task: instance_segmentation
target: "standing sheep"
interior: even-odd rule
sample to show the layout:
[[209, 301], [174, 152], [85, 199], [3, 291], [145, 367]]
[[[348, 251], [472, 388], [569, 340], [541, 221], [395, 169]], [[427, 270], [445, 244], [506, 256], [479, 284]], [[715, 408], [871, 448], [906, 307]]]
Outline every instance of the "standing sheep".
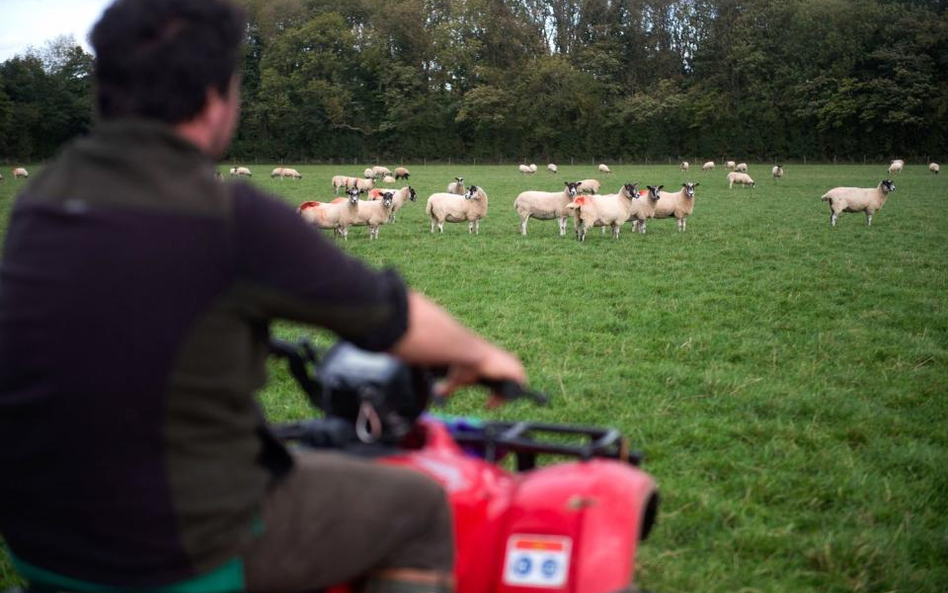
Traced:
[[358, 214], [360, 190], [353, 188], [346, 191], [349, 198], [327, 203], [315, 201], [308, 201], [301, 204], [297, 209], [303, 220], [320, 228], [333, 229], [347, 240], [348, 227]]
[[702, 167], [702, 171], [706, 171], [705, 172], [714, 170], [715, 166], [715, 165], [714, 161], [709, 161], [704, 163]]
[[687, 172], [690, 168], [690, 163], [687, 161], [682, 161], [680, 164], [680, 172]]
[[447, 187], [447, 192], [458, 195], [463, 195], [465, 192], [465, 188], [463, 184], [463, 177], [456, 177], [454, 182], [451, 182]]
[[243, 177], [244, 176], [248, 177], [252, 177], [251, 171], [246, 167], [239, 167], [235, 166], [230, 169], [230, 174], [232, 177], [235, 176]]
[[363, 192], [366, 192], [374, 188], [374, 179], [367, 179], [353, 178], [355, 181], [354, 187], [358, 189]]
[[783, 177], [784, 173], [783, 167], [779, 165], [775, 165], [772, 170], [772, 176], [774, 177], [775, 181]]
[[893, 181], [887, 179], [880, 182], [878, 186], [874, 188], [839, 187], [829, 190], [820, 200], [829, 202], [831, 213], [830, 220], [831, 226], [835, 227], [839, 212], [856, 212], [865, 211], [867, 220], [867, 226], [871, 226], [872, 217], [875, 212], [882, 209], [887, 199], [889, 193], [895, 191], [896, 187]]
[[639, 199], [633, 201], [633, 207], [629, 220], [633, 220], [633, 230], [643, 234], [646, 232], [646, 223], [649, 218], [654, 218], [657, 205], [661, 197], [661, 191], [664, 186], [660, 184], [658, 187], [647, 185], [647, 189], [639, 191]]
[[602, 163], [598, 165], [598, 167], [599, 171], [604, 174], [610, 174], [612, 173], [610, 169], [606, 164]]
[[463, 196], [449, 193], [440, 193], [432, 194], [428, 199], [426, 206], [426, 213], [431, 220], [430, 232], [434, 233], [436, 223], [440, 233], [443, 233], [443, 222], [458, 222], [469, 221], [469, 233], [479, 234], [479, 221], [486, 216], [488, 209], [488, 197], [482, 188], [472, 185]]
[[382, 177], [387, 175], [391, 175], [393, 173], [389, 169], [383, 166], [373, 166], [372, 169], [374, 173], [374, 177]]
[[29, 173], [25, 168], [20, 167], [12, 169], [12, 172], [14, 179], [22, 177], [23, 178], [29, 178]]
[[535, 163], [529, 165], [530, 172], [531, 174], [535, 174], [537, 172], [538, 168], [536, 164]]
[[273, 169], [270, 176], [271, 178], [278, 177], [282, 179], [288, 177], [301, 180], [302, 176], [296, 169], [279, 167]]
[[575, 212], [577, 223], [576, 233], [578, 241], [584, 241], [588, 229], [597, 226], [611, 226], [613, 239], [618, 239], [621, 225], [630, 219], [633, 209], [633, 201], [639, 198], [637, 184], [624, 184], [618, 194], [585, 196], [581, 196], [577, 198], [566, 207]]
[[547, 166], [548, 171], [553, 174], [555, 174], [558, 172], [558, 168], [556, 164], [550, 163]]
[[399, 167], [394, 170], [394, 176], [396, 180], [403, 179], [408, 180], [410, 175], [409, 170], [403, 167]]
[[350, 226], [369, 226], [370, 241], [378, 238], [379, 227], [391, 220], [392, 214], [393, 200], [395, 192], [391, 191], [383, 191], [380, 196], [381, 200], [369, 201], [357, 201], [357, 211], [350, 221]]
[[527, 175], [532, 173], [532, 172], [529, 166], [525, 164], [522, 164], [518, 166], [518, 168], [519, 172], [523, 175]]
[[654, 217], [658, 219], [675, 217], [677, 219], [678, 229], [681, 233], [686, 230], [686, 220], [693, 213], [695, 198], [695, 189], [700, 185], [700, 183], [682, 183], [682, 188], [677, 192], [672, 193], [663, 191], [659, 192], [660, 199], [655, 208]]
[[[397, 211], [401, 209], [408, 200], [414, 202], [417, 195], [415, 189], [410, 186], [406, 186], [394, 192], [393, 199], [393, 203], [390, 222], [395, 222]], [[380, 200], [382, 197], [382, 190], [378, 189], [373, 189], [368, 192], [368, 200]]]
[[904, 167], [904, 161], [901, 159], [897, 159], [892, 161], [888, 169], [888, 174], [901, 173]]
[[753, 188], [752, 189], [756, 187], [756, 183], [748, 174], [735, 171], [732, 171], [726, 176], [729, 183], [729, 189], [732, 189], [734, 184], [737, 184], [742, 186], [749, 185]]
[[940, 165], [937, 163], [933, 162], [929, 164], [929, 170], [934, 174], [939, 174], [940, 169]]
[[736, 165], [735, 161], [729, 160], [727, 160], [724, 167], [727, 170], [734, 170], [736, 166]]
[[601, 186], [600, 182], [595, 179], [585, 179], [579, 182], [578, 190], [580, 193], [595, 194], [599, 193]]
[[747, 163], [743, 162], [738, 164], [734, 167], [734, 171], [738, 172], [742, 172], [746, 173], [748, 169], [748, 167]]
[[540, 220], [548, 220], [556, 218], [558, 222], [560, 236], [565, 236], [568, 217], [572, 213], [566, 208], [577, 195], [579, 182], [564, 182], [565, 189], [558, 192], [526, 191], [519, 194], [515, 200], [514, 207], [521, 220], [520, 228], [522, 235], [526, 236], [527, 222], [531, 217]]

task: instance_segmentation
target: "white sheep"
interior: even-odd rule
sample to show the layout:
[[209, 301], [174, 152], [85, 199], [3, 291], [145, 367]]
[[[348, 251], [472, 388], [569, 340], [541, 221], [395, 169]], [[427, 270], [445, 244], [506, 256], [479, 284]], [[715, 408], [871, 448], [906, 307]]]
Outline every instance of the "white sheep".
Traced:
[[14, 178], [29, 178], [29, 173], [25, 168], [20, 167], [12, 169], [12, 173]]
[[734, 171], [738, 172], [742, 172], [746, 173], [748, 169], [748, 167], [747, 163], [743, 162], [738, 164], [734, 167]]
[[599, 171], [604, 174], [610, 174], [612, 173], [610, 169], [606, 164], [602, 163], [598, 166]]
[[933, 162], [929, 164], [929, 170], [934, 174], [939, 174], [940, 170], [940, 165], [937, 163]]
[[660, 219], [673, 217], [677, 219], [678, 229], [681, 233], [686, 230], [687, 218], [693, 213], [695, 198], [695, 190], [700, 184], [687, 182], [682, 184], [681, 190], [674, 192], [667, 192], [663, 191], [659, 192], [660, 199], [655, 207], [654, 218]]
[[783, 167], [779, 165], [775, 165], [772, 169], [772, 176], [774, 177], [775, 181], [783, 177], [784, 173]]
[[633, 201], [633, 206], [629, 220], [633, 220], [633, 230], [637, 231], [643, 234], [646, 232], [646, 223], [649, 218], [654, 218], [658, 203], [661, 197], [661, 191], [664, 185], [654, 186], [647, 185], [645, 190], [639, 190], [639, 198]]
[[282, 179], [288, 177], [301, 180], [302, 176], [296, 169], [279, 167], [273, 169], [270, 176], [271, 178], [278, 177]]
[[871, 226], [872, 217], [875, 212], [882, 209], [887, 199], [889, 193], [895, 191], [896, 187], [893, 181], [887, 179], [880, 182], [878, 186], [874, 188], [837, 187], [830, 190], [822, 196], [821, 200], [829, 202], [831, 213], [830, 220], [831, 226], [835, 227], [839, 212], [856, 212], [865, 211], [867, 220], [867, 226]]
[[538, 168], [536, 164], [534, 163], [529, 165], [530, 172], [531, 174], [535, 174], [537, 172]]
[[703, 164], [702, 169], [704, 171], [710, 171], [714, 170], [715, 166], [715, 165], [714, 161], [708, 161]]
[[337, 175], [332, 177], [332, 185], [334, 192], [334, 194], [338, 194], [339, 189], [347, 189], [348, 183], [348, 177], [344, 175]]
[[687, 172], [690, 168], [690, 163], [687, 161], [682, 161], [680, 164], [680, 172]]
[[374, 188], [374, 179], [368, 179], [352, 178], [355, 179], [355, 183], [354, 187], [364, 192], [366, 192]]
[[308, 201], [301, 204], [297, 209], [303, 220], [320, 228], [333, 229], [347, 241], [348, 227], [358, 214], [360, 190], [353, 188], [347, 190], [348, 198], [338, 198], [329, 203], [314, 201]]
[[547, 169], [550, 173], [555, 174], [558, 172], [558, 168], [556, 164], [550, 163], [547, 165]]
[[523, 175], [527, 175], [532, 174], [532, 172], [529, 166], [525, 164], [522, 164], [518, 166], [518, 168], [519, 172]]
[[252, 177], [252, 174], [249, 168], [245, 167], [239, 167], [235, 166], [230, 169], [230, 175], [233, 176], [248, 177]]
[[395, 177], [388, 175], [383, 177], [382, 182], [383, 183], [389, 184], [393, 184], [397, 181]]
[[[415, 201], [417, 195], [415, 189], [410, 186], [406, 186], [393, 192], [393, 204], [390, 221], [395, 222], [397, 211], [403, 207], [407, 201]], [[383, 190], [377, 188], [368, 191], [368, 200], [378, 200], [382, 199]]]
[[585, 179], [581, 181], [580, 180], [578, 188], [579, 193], [594, 194], [598, 194], [601, 188], [601, 184], [598, 180], [594, 179]]
[[736, 165], [735, 161], [731, 160], [727, 160], [724, 167], [727, 170], [734, 170], [736, 166]]
[[463, 182], [464, 177], [455, 177], [455, 181], [451, 182], [447, 187], [447, 192], [458, 195], [462, 195], [466, 192]]
[[375, 179], [376, 177], [376, 172], [371, 168], [366, 168], [363, 173], [363, 177], [367, 179]]
[[394, 170], [394, 176], [396, 180], [401, 179], [408, 179], [410, 175], [409, 170], [403, 167], [399, 167]]
[[392, 209], [393, 205], [394, 191], [382, 191], [379, 200], [369, 201], [357, 200], [357, 212], [348, 223], [352, 226], [368, 226], [369, 230], [370, 240], [377, 239], [380, 226], [390, 221], [393, 213]]
[[904, 161], [901, 159], [897, 159], [892, 161], [888, 169], [888, 174], [901, 173], [904, 167]]
[[756, 186], [756, 182], [746, 173], [741, 173], [736, 171], [732, 171], [726, 176], [729, 183], [729, 189], [732, 189], [734, 184], [737, 184], [742, 186], [749, 185], [754, 189]]
[[629, 220], [632, 214], [634, 201], [639, 198], [637, 184], [624, 184], [618, 194], [583, 196], [578, 197], [569, 204], [566, 208], [573, 211], [577, 220], [576, 234], [578, 241], [584, 241], [588, 229], [597, 226], [611, 226], [613, 239], [618, 239], [619, 234], [622, 224]]
[[1, 182], [4, 178], [1, 172], [0, 174], [0, 180]]
[[520, 193], [515, 200], [514, 207], [521, 220], [520, 228], [522, 235], [526, 236], [527, 222], [531, 217], [540, 220], [558, 219], [560, 236], [565, 236], [566, 232], [567, 221], [572, 212], [566, 208], [577, 195], [579, 182], [564, 182], [565, 189], [558, 192], [548, 192], [531, 190]]
[[435, 193], [429, 197], [426, 206], [426, 213], [431, 220], [430, 232], [434, 233], [435, 224], [442, 234], [444, 222], [458, 222], [469, 221], [469, 233], [479, 234], [479, 221], [486, 216], [488, 208], [488, 197], [482, 188], [472, 185], [463, 196], [449, 193]]
[[392, 175], [392, 172], [387, 168], [383, 166], [373, 166], [372, 168], [375, 177], [382, 177], [388, 175]]

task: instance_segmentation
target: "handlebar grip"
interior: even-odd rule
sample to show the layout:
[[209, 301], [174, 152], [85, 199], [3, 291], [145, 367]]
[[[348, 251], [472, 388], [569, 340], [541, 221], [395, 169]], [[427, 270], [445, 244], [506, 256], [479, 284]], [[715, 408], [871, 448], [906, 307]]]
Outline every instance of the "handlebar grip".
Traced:
[[483, 387], [487, 388], [504, 399], [511, 400], [526, 398], [531, 400], [538, 405], [547, 405], [549, 402], [549, 398], [546, 394], [528, 389], [524, 386], [512, 381], [506, 380], [483, 379], [478, 382]]

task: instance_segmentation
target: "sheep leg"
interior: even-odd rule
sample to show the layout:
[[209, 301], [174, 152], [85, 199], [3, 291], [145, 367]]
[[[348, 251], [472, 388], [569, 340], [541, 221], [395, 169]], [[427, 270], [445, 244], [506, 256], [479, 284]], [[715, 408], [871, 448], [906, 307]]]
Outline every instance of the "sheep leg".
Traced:
[[527, 223], [529, 219], [529, 215], [521, 219], [521, 223], [520, 227], [522, 236], [526, 236], [527, 234], [526, 229], [527, 227]]
[[430, 233], [433, 234], [434, 232], [435, 224], [435, 220], [436, 219], [432, 218], [430, 224]]
[[830, 220], [832, 228], [833, 227], [835, 227], [837, 222], [838, 214], [834, 211], [831, 210]]
[[613, 239], [618, 239], [621, 227], [621, 223], [613, 223], [611, 224], [612, 230], [612, 235]]
[[871, 226], [872, 217], [873, 215], [867, 209], [866, 214], [867, 222], [867, 226]]
[[474, 221], [474, 225], [475, 235], [479, 235], [479, 219], [477, 219]]
[[566, 236], [567, 218], [565, 217], [561, 217], [558, 220], [560, 236]]
[[684, 218], [680, 218], [677, 220], [678, 226], [679, 233], [680, 232], [684, 231]]
[[439, 221], [437, 225], [440, 233], [443, 234], [443, 221]]
[[469, 223], [469, 234], [473, 234], [474, 230], [474, 223], [475, 222], [471, 221]]

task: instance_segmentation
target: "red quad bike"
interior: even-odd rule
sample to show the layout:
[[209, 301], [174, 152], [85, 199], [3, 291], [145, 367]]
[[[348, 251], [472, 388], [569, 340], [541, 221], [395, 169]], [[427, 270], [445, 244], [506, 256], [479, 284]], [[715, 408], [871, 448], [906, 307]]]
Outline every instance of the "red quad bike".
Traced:
[[[408, 366], [391, 356], [366, 352], [340, 341], [321, 357], [308, 341], [295, 344], [273, 341], [271, 352], [287, 359], [292, 374], [325, 417], [274, 426], [278, 438], [307, 447], [335, 449], [422, 472], [442, 484], [447, 493], [455, 521], [457, 593], [631, 593], [638, 590], [633, 583], [637, 546], [646, 538], [657, 516], [658, 497], [654, 480], [638, 468], [643, 455], [629, 451], [626, 440], [615, 430], [567, 425], [521, 422], [492, 422], [441, 418], [424, 413], [432, 398], [433, 377], [440, 373]], [[527, 397], [543, 405], [547, 398], [511, 382], [485, 381], [481, 384], [508, 399]], [[537, 466], [539, 455], [555, 456], [555, 463]], [[326, 593], [348, 593], [352, 590], [342, 583]]]

